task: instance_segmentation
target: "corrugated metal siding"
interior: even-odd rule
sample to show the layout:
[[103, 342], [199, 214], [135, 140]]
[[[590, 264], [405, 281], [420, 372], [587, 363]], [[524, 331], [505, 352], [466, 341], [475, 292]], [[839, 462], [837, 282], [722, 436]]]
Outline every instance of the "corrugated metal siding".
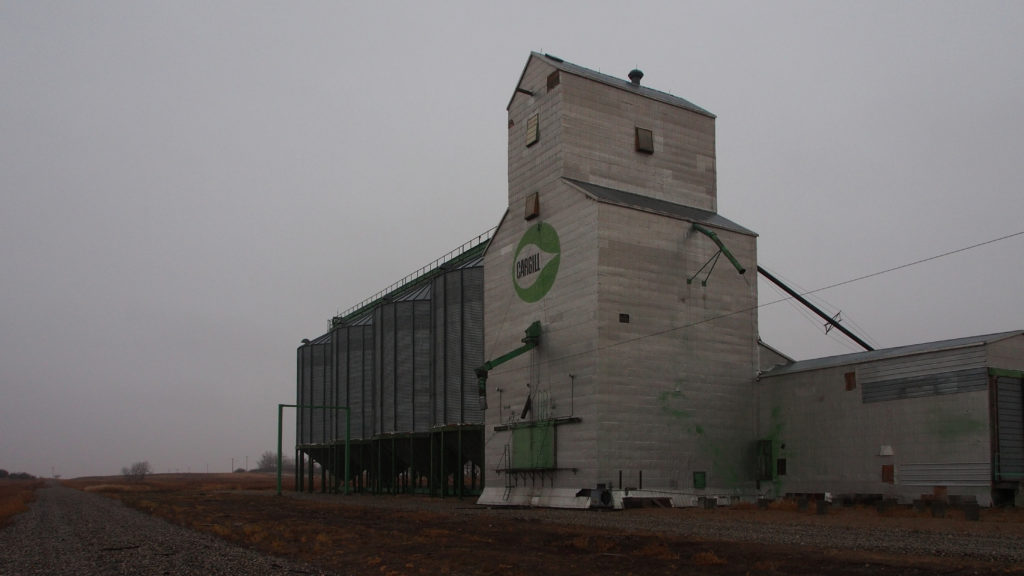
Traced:
[[432, 315], [433, 365], [433, 376], [431, 398], [431, 426], [445, 423], [445, 404], [447, 357], [446, 347], [447, 341], [445, 304], [447, 292], [443, 275], [433, 281]]
[[979, 462], [975, 463], [917, 463], [896, 465], [897, 484], [912, 486], [971, 486], [980, 487], [989, 486], [991, 470], [988, 462]]
[[483, 268], [464, 269], [462, 277], [464, 299], [463, 330], [462, 337], [463, 347], [462, 404], [463, 408], [462, 423], [483, 423], [484, 415], [479, 406], [479, 395], [476, 379], [475, 369], [485, 362], [483, 345], [484, 333], [483, 278]]
[[864, 383], [862, 387], [862, 402], [867, 403], [912, 398], [980, 391], [986, 390], [988, 385], [987, 368], [979, 367], [936, 374], [916, 375], [888, 380]]
[[456, 271], [445, 275], [445, 338], [446, 342], [445, 351], [445, 395], [444, 402], [445, 424], [459, 423], [462, 419], [462, 346], [463, 342], [462, 335], [462, 271]]
[[984, 346], [977, 345], [968, 347], [944, 350], [929, 353], [906, 356], [871, 363], [860, 366], [857, 370], [857, 380], [862, 383], [889, 381], [920, 376], [939, 374], [971, 368], [986, 368], [986, 355]]
[[377, 307], [374, 324], [380, 328], [377, 332], [375, 349], [378, 353], [377, 365], [379, 369], [374, 388], [377, 393], [378, 401], [375, 406], [378, 417], [374, 430], [377, 434], [393, 432], [395, 423], [394, 417], [395, 413], [395, 307], [393, 303]]
[[995, 476], [997, 480], [1024, 480], [1024, 391], [1022, 391], [1022, 379], [1000, 376], [997, 380], [998, 465]]
[[485, 361], [483, 347], [483, 269], [478, 266], [449, 271], [434, 280], [432, 305], [433, 311], [433, 365], [434, 377], [432, 397], [432, 425], [482, 423], [483, 415], [479, 408], [475, 369]]
[[413, 386], [414, 362], [413, 345], [414, 327], [414, 302], [399, 302], [395, 306], [395, 390], [395, 418], [394, 431], [402, 433], [412, 432], [413, 427], [413, 405], [414, 401]]
[[372, 370], [372, 355], [373, 333], [372, 326], [354, 326], [348, 328], [347, 369], [348, 398], [352, 416], [351, 439], [365, 439], [371, 437], [372, 415], [372, 395], [370, 385]]
[[[348, 379], [348, 367], [349, 361], [347, 352], [348, 346], [348, 328], [341, 327], [332, 331], [332, 378], [334, 394], [333, 405], [342, 406], [350, 406]], [[345, 411], [338, 411], [332, 422], [332, 437], [337, 440], [344, 440], [346, 428]]]
[[[325, 381], [324, 345], [311, 345], [312, 362], [311, 385], [311, 404], [318, 406], [324, 406], [324, 396], [326, 389]], [[311, 435], [310, 442], [315, 443], [323, 443], [325, 434], [325, 423], [326, 411], [321, 408], [311, 408]]]
[[[299, 361], [300, 365], [299, 374], [300, 397], [299, 406], [307, 406], [312, 404], [312, 348], [309, 344], [299, 349]], [[298, 443], [307, 444], [311, 442], [312, 434], [311, 430], [312, 422], [311, 410], [307, 408], [298, 408], [297, 413]]]
[[413, 393], [414, 419], [412, 429], [416, 432], [425, 432], [429, 430], [432, 423], [431, 418], [431, 322], [431, 303], [427, 301], [416, 301], [414, 308], [413, 360], [414, 364], [413, 373]]

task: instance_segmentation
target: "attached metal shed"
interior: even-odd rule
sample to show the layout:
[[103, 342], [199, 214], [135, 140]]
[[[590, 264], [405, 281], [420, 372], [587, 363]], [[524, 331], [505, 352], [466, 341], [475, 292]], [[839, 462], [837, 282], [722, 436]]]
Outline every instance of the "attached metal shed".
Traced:
[[762, 492], [775, 497], [804, 493], [869, 494], [906, 501], [949, 496], [975, 497], [982, 505], [1012, 501], [1024, 480], [1024, 410], [1022, 384], [1024, 373], [1024, 332], [1013, 331], [802, 361], [772, 368], [761, 375], [758, 386], [759, 426], [765, 455], [761, 472]]

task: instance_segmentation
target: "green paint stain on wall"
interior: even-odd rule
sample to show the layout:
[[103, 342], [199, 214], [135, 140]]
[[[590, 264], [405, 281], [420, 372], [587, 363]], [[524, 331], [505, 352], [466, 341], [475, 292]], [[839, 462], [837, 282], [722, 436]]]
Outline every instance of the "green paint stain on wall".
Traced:
[[782, 444], [782, 435], [785, 428], [785, 423], [781, 406], [776, 405], [772, 407], [769, 424], [769, 428], [764, 439], [771, 443], [771, 449], [770, 460], [767, 464], [773, 472], [771, 482], [776, 497], [782, 494], [783, 485], [782, 478], [778, 475], [775, 467], [776, 461], [779, 457]]
[[678, 390], [673, 391], [665, 391], [660, 394], [658, 399], [662, 412], [677, 420], [683, 421], [687, 421], [692, 417], [692, 413], [679, 405], [686, 403], [686, 397]]
[[974, 417], [970, 413], [956, 412], [938, 409], [929, 410], [927, 425], [928, 432], [945, 442], [967, 439], [987, 432], [987, 427], [984, 421]]
[[687, 435], [696, 437], [696, 443], [699, 454], [710, 461], [712, 468], [710, 472], [716, 483], [721, 482], [733, 488], [739, 488], [742, 483], [742, 478], [733, 465], [729, 464], [722, 447], [715, 443], [702, 424], [693, 421], [694, 417], [694, 411], [684, 407], [687, 401], [686, 397], [680, 390], [662, 392], [658, 398], [662, 413], [670, 416]]

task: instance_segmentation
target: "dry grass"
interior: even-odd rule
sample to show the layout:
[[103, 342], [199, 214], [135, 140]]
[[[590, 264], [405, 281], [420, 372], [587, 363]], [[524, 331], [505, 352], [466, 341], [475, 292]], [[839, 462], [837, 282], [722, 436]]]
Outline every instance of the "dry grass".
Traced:
[[[133, 481], [121, 476], [97, 477], [86, 477], [61, 481], [64, 485], [84, 491], [112, 494], [150, 492], [204, 491], [275, 490], [277, 478], [275, 474], [249, 472], [244, 473], [184, 474], [151, 474], [141, 481]], [[290, 475], [282, 477], [283, 489], [290, 490], [294, 482]]]
[[727, 564], [726, 560], [720, 557], [713, 551], [706, 551], [704, 552], [700, 552], [692, 556], [691, 560], [694, 565], [702, 566], [721, 565]]
[[22, 480], [0, 479], [0, 526], [7, 524], [12, 517], [28, 510], [28, 504], [35, 500], [35, 490], [43, 486], [44, 482], [40, 479]]

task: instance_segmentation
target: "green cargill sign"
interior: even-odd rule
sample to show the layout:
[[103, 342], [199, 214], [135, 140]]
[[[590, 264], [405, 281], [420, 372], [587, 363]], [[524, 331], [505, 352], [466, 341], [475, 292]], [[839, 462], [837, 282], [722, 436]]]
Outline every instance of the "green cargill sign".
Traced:
[[540, 222], [529, 227], [522, 237], [516, 249], [513, 261], [513, 281], [516, 292], [523, 301], [530, 303], [538, 301], [547, 294], [555, 282], [560, 262], [560, 244], [558, 235], [554, 228], [546, 223]]

